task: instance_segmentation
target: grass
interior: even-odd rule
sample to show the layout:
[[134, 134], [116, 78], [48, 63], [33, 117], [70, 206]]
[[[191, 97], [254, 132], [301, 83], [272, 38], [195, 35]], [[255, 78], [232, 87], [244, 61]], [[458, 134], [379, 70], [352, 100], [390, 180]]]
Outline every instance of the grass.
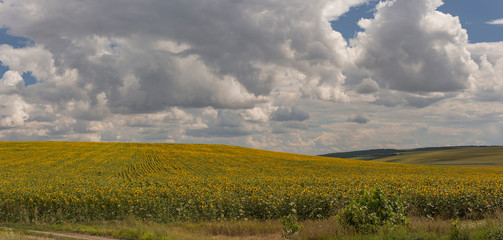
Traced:
[[[29, 230], [35, 230], [61, 232], [72, 232], [126, 239], [145, 239], [153, 240], [178, 239], [182, 240], [201, 239], [282, 239], [282, 226], [279, 220], [261, 221], [252, 220], [242, 221], [217, 221], [192, 223], [188, 222], [183, 222], [163, 224], [139, 221], [132, 219], [122, 221], [98, 222], [83, 224], [72, 223], [39, 225], [16, 223], [0, 224], [0, 226], [8, 226], [0, 228], [0, 239], [26, 239], [26, 235], [33, 235]], [[454, 220], [431, 219], [412, 217], [409, 226], [390, 228], [383, 227], [375, 234], [360, 234], [342, 226], [332, 217], [324, 220], [311, 220], [299, 221], [304, 230], [299, 234], [294, 236], [293, 239], [320, 239], [373, 240], [397, 239], [410, 240], [423, 240], [452, 239], [451, 234]], [[483, 220], [461, 220], [459, 226], [459, 239], [482, 240], [496, 240], [503, 239], [503, 218], [501, 212], [487, 217]]]
[[26, 239], [26, 236], [45, 236], [29, 230], [54, 232], [55, 233], [76, 233], [95, 236], [99, 236], [123, 239], [147, 239], [152, 240], [157, 239], [161, 240], [170, 239], [185, 239], [189, 240], [210, 239], [218, 238], [219, 239], [281, 239], [281, 224], [277, 221], [258, 221], [254, 220], [242, 221], [195, 222], [183, 222], [162, 224], [153, 222], [144, 222], [131, 219], [120, 221], [108, 221], [88, 223], [37, 224], [9, 223], [0, 224], [0, 226], [7, 226], [0, 229], [0, 239], [4, 239], [7, 237], [19, 239]]

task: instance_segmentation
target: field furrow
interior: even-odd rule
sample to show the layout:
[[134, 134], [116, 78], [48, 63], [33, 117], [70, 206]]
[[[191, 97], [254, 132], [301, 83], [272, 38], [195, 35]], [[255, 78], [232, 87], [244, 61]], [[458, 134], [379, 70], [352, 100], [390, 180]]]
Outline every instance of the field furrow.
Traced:
[[408, 214], [420, 216], [454, 218], [478, 218], [485, 214], [503, 209], [503, 168], [477, 168], [411, 165], [362, 161], [290, 154], [218, 145], [109, 143], [33, 142], [1, 142], [0, 147], [0, 221], [42, 221], [46, 222], [123, 219], [132, 216], [141, 219], [161, 222], [230, 219], [274, 219], [286, 215], [295, 209], [300, 218], [323, 218], [334, 214], [363, 190], [379, 187], [388, 195], [397, 195], [406, 203]]

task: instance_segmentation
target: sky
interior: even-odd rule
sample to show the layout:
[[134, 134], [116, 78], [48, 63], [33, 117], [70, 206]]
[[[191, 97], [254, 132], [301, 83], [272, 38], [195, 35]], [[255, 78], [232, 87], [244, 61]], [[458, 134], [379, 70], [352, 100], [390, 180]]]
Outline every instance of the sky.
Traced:
[[377, 148], [408, 148], [462, 145], [503, 145], [503, 0], [439, 0], [255, 0], [192, 0], [110, 0], [106, 1], [58, 0], [0, 0], [0, 141], [70, 141], [200, 143], [223, 144], [294, 153], [315, 154]]

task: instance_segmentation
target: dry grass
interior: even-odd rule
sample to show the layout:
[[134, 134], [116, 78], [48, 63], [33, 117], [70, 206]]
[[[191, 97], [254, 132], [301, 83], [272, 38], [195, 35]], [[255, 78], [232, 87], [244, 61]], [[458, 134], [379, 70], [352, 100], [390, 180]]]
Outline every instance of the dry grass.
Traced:
[[222, 222], [218, 222], [207, 224], [202, 228], [206, 228], [206, 232], [214, 236], [222, 235], [227, 236], [250, 236], [278, 234], [278, 232], [281, 232], [281, 223], [278, 221], [268, 221], [264, 222], [256, 221], [241, 221], [229, 222], [226, 221]]
[[353, 235], [356, 233], [350, 229], [346, 229], [341, 226], [334, 217], [328, 219], [316, 221], [312, 220], [308, 220], [301, 223], [304, 229], [299, 236], [299, 238], [304, 239], [328, 239], [332, 238], [334, 239], [339, 238], [343, 236]]
[[[29, 229], [63, 232], [75, 232], [92, 235], [97, 235], [128, 239], [148, 239], [155, 240], [174, 239], [189, 240], [194, 239], [253, 240], [263, 239], [270, 240], [277, 240], [282, 239], [282, 226], [279, 220], [269, 221], [224, 221], [202, 222], [182, 222], [165, 224], [148, 222], [142, 222], [132, 219], [128, 220], [87, 224], [65, 224], [41, 226], [12, 224], [7, 229], [14, 229], [14, 231], [3, 231], [0, 237], [7, 234], [14, 239], [21, 239], [17, 233]], [[359, 234], [352, 230], [341, 226], [334, 217], [322, 220], [306, 220], [298, 223], [303, 227], [303, 231], [291, 239], [345, 239], [349, 240], [380, 239], [448, 239], [454, 220], [450, 220], [419, 218], [410, 218], [410, 226], [391, 229], [383, 228], [377, 234], [365, 235]], [[460, 224], [462, 231], [470, 235], [472, 239], [486, 239], [488, 231], [503, 230], [503, 212], [498, 212], [497, 214], [489, 216], [483, 220], [476, 221], [468, 220], [461, 220]]]

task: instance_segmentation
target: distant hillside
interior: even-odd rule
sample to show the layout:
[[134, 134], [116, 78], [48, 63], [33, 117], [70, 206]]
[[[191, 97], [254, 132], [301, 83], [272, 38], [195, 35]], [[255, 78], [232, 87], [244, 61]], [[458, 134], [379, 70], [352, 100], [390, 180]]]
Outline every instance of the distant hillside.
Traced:
[[473, 146], [458, 146], [456, 147], [432, 147], [412, 149], [404, 149], [400, 150], [394, 149], [378, 149], [364, 150], [345, 152], [325, 154], [320, 156], [330, 157], [343, 158], [347, 158], [365, 160], [371, 160], [383, 158], [398, 155], [405, 153], [417, 152], [430, 151], [437, 151], [466, 148], [470, 148]]
[[458, 146], [454, 147], [433, 147], [401, 150], [393, 149], [376, 149], [327, 154], [321, 156], [331, 157], [378, 161], [383, 162], [392, 162], [414, 164], [450, 165], [469, 166], [503, 166], [503, 147], [487, 146]]

